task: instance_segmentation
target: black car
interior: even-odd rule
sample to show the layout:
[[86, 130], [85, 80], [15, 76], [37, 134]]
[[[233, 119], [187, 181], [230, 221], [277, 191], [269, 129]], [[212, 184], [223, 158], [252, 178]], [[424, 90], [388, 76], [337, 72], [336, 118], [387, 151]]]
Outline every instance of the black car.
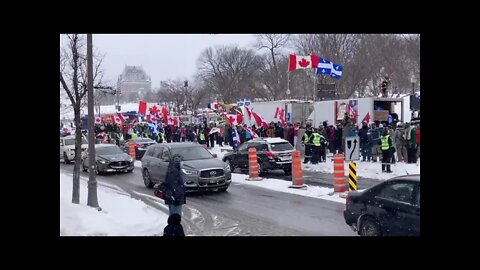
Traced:
[[399, 177], [393, 178], [362, 191], [350, 191], [346, 199], [346, 208], [344, 213], [345, 222], [362, 236], [420, 236], [420, 175], [408, 175]]
[[[125, 172], [132, 172], [134, 169], [134, 162], [132, 158], [121, 150], [117, 145], [111, 144], [95, 144], [95, 170], [96, 174], [100, 174], [104, 172], [116, 172], [120, 171]], [[90, 162], [89, 164], [88, 149], [84, 155], [82, 161], [82, 168], [84, 172], [88, 171]]]
[[292, 156], [294, 149], [292, 145], [286, 140], [279, 138], [258, 138], [242, 143], [236, 151], [225, 154], [223, 158], [224, 162], [230, 165], [231, 171], [233, 172], [235, 168], [239, 168], [243, 170], [248, 170], [249, 166], [248, 157], [248, 149], [251, 147], [255, 147], [257, 152], [258, 161], [259, 175], [268, 170], [279, 169], [283, 169], [287, 175], [291, 174]]
[[139, 137], [139, 138], [126, 140], [122, 148], [122, 149], [125, 153], [129, 154], [130, 141], [131, 143], [132, 141], [135, 145], [135, 156], [136, 160], [141, 160], [146, 151], [148, 146], [155, 144], [157, 142], [149, 138], [145, 138]]

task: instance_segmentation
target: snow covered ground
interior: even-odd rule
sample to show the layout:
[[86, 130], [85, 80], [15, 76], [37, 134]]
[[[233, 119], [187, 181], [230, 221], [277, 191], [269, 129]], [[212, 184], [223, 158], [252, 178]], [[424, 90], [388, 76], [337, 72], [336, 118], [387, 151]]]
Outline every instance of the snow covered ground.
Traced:
[[334, 193], [332, 188], [328, 188], [322, 187], [305, 185], [308, 187], [305, 189], [288, 188], [292, 183], [292, 182], [279, 179], [265, 178], [261, 180], [257, 181], [249, 181], [245, 179], [249, 176], [245, 174], [232, 173], [232, 183], [255, 186], [272, 190], [285, 193], [297, 194], [298, 195], [320, 199], [328, 200], [342, 203], [346, 203], [346, 199], [340, 198], [338, 193]]
[[118, 187], [101, 183], [100, 182], [97, 188], [99, 204], [103, 211], [99, 211], [86, 205], [87, 197], [87, 184], [86, 179], [80, 179], [80, 205], [71, 204], [72, 182], [72, 175], [60, 173], [60, 235], [91, 236], [143, 236], [162, 235], [168, 218], [168, 215], [147, 205], [140, 201], [132, 198]]
[[[357, 169], [357, 176], [359, 177], [375, 179], [382, 180], [386, 180], [396, 176], [400, 176], [408, 174], [420, 174], [420, 159], [417, 160], [419, 161], [415, 164], [400, 163], [392, 164], [391, 167], [392, 173], [382, 173], [381, 166], [381, 162], [374, 163], [370, 162], [356, 161]], [[315, 164], [315, 165], [309, 163], [307, 164], [302, 164], [302, 169], [308, 171], [327, 173], [333, 174], [333, 161], [327, 155], [327, 162]], [[345, 176], [349, 176], [349, 171], [348, 162], [345, 162], [344, 166], [345, 172]]]

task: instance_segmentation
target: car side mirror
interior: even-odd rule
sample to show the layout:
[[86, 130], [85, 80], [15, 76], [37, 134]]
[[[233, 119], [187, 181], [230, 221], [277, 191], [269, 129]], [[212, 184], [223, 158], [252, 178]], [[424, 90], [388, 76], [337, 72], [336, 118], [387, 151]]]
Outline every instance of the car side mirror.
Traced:
[[212, 154], [214, 158], [217, 158], [217, 154]]

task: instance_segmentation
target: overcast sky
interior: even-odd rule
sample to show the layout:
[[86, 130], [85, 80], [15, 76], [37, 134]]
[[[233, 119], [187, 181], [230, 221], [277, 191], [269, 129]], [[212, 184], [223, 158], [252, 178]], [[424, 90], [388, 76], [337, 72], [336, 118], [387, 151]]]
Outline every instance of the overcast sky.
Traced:
[[191, 80], [196, 70], [196, 63], [202, 51], [211, 46], [237, 44], [242, 47], [249, 47], [256, 41], [255, 37], [251, 34], [143, 34], [93, 34], [93, 40], [94, 50], [98, 50], [106, 54], [103, 65], [106, 77], [110, 82], [116, 84], [118, 77], [122, 72], [126, 65], [142, 66], [145, 72], [152, 77], [152, 88], [158, 88], [160, 85], [160, 81], [181, 79], [182, 80], [186, 79]]

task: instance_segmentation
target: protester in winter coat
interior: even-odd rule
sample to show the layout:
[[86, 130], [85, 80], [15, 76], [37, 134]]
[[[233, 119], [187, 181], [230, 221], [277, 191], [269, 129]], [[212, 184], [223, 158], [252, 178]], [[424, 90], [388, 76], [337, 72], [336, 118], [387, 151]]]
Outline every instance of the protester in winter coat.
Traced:
[[273, 122], [271, 122], [268, 129], [267, 129], [266, 133], [267, 137], [276, 137], [275, 134], [275, 128]]
[[390, 137], [392, 141], [392, 145], [390, 149], [391, 153], [390, 154], [390, 162], [391, 164], [395, 164], [396, 159], [395, 157], [396, 147], [396, 143], [394, 135], [394, 130], [389, 126], [387, 130], [387, 132]]
[[293, 147], [295, 145], [294, 142], [294, 129], [293, 124], [290, 123], [288, 126], [287, 131], [286, 138], [290, 143]]
[[396, 129], [394, 133], [396, 147], [397, 159], [398, 162], [408, 162], [408, 158], [406, 145], [405, 136], [405, 131], [402, 124], [398, 124]]
[[283, 139], [284, 137], [284, 130], [282, 126], [282, 124], [279, 120], [277, 124], [276, 125], [274, 133], [275, 131], [275, 137], [278, 137]]
[[303, 163], [305, 164], [309, 162], [311, 158], [312, 152], [312, 146], [310, 142], [310, 140], [312, 136], [312, 131], [310, 127], [309, 126], [306, 130], [306, 131], [302, 137], [301, 142], [302, 140], [302, 146], [306, 147], [305, 148], [304, 159]]
[[389, 173], [393, 172], [391, 170], [390, 163], [392, 151], [391, 149], [393, 146], [392, 141], [388, 132], [386, 129], [384, 129], [379, 144], [383, 153], [382, 154], [382, 172], [386, 172]]
[[180, 169], [180, 163], [183, 158], [179, 155], [174, 155], [171, 160], [168, 166], [166, 175], [165, 182], [160, 185], [160, 190], [164, 192], [165, 196], [164, 201], [169, 207], [169, 215], [176, 214], [182, 215], [182, 205], [186, 203], [186, 197], [184, 183], [181, 176]]
[[184, 230], [182, 225], [181, 222], [181, 215], [177, 214], [173, 214], [169, 216], [168, 220], [168, 224], [164, 229], [163, 236], [185, 236]]
[[335, 129], [333, 125], [330, 125], [327, 129], [327, 138], [329, 142], [329, 149], [330, 153], [334, 153], [334, 143], [335, 133]]
[[372, 148], [371, 141], [371, 137], [369, 137], [369, 129], [366, 122], [362, 122], [362, 127], [359, 131], [360, 148], [362, 157], [362, 161], [370, 161], [371, 159], [371, 146]]
[[416, 128], [408, 123], [406, 125], [406, 144], [408, 155], [408, 163], [416, 163], [417, 160], [416, 155], [416, 149], [417, 145], [416, 138]]
[[337, 125], [337, 129], [335, 130], [334, 137], [334, 154], [337, 150], [338, 152], [339, 153], [343, 153], [342, 147], [342, 143], [343, 129], [341, 124], [340, 123]]
[[419, 125], [418, 123], [416, 132], [417, 144], [417, 158], [421, 157], [420, 156], [420, 123]]
[[372, 123], [370, 131], [371, 136], [372, 140], [372, 162], [377, 162], [377, 157], [381, 157], [382, 151], [381, 153], [380, 143], [380, 139], [381, 135], [380, 130], [376, 128], [376, 124], [374, 123]]

